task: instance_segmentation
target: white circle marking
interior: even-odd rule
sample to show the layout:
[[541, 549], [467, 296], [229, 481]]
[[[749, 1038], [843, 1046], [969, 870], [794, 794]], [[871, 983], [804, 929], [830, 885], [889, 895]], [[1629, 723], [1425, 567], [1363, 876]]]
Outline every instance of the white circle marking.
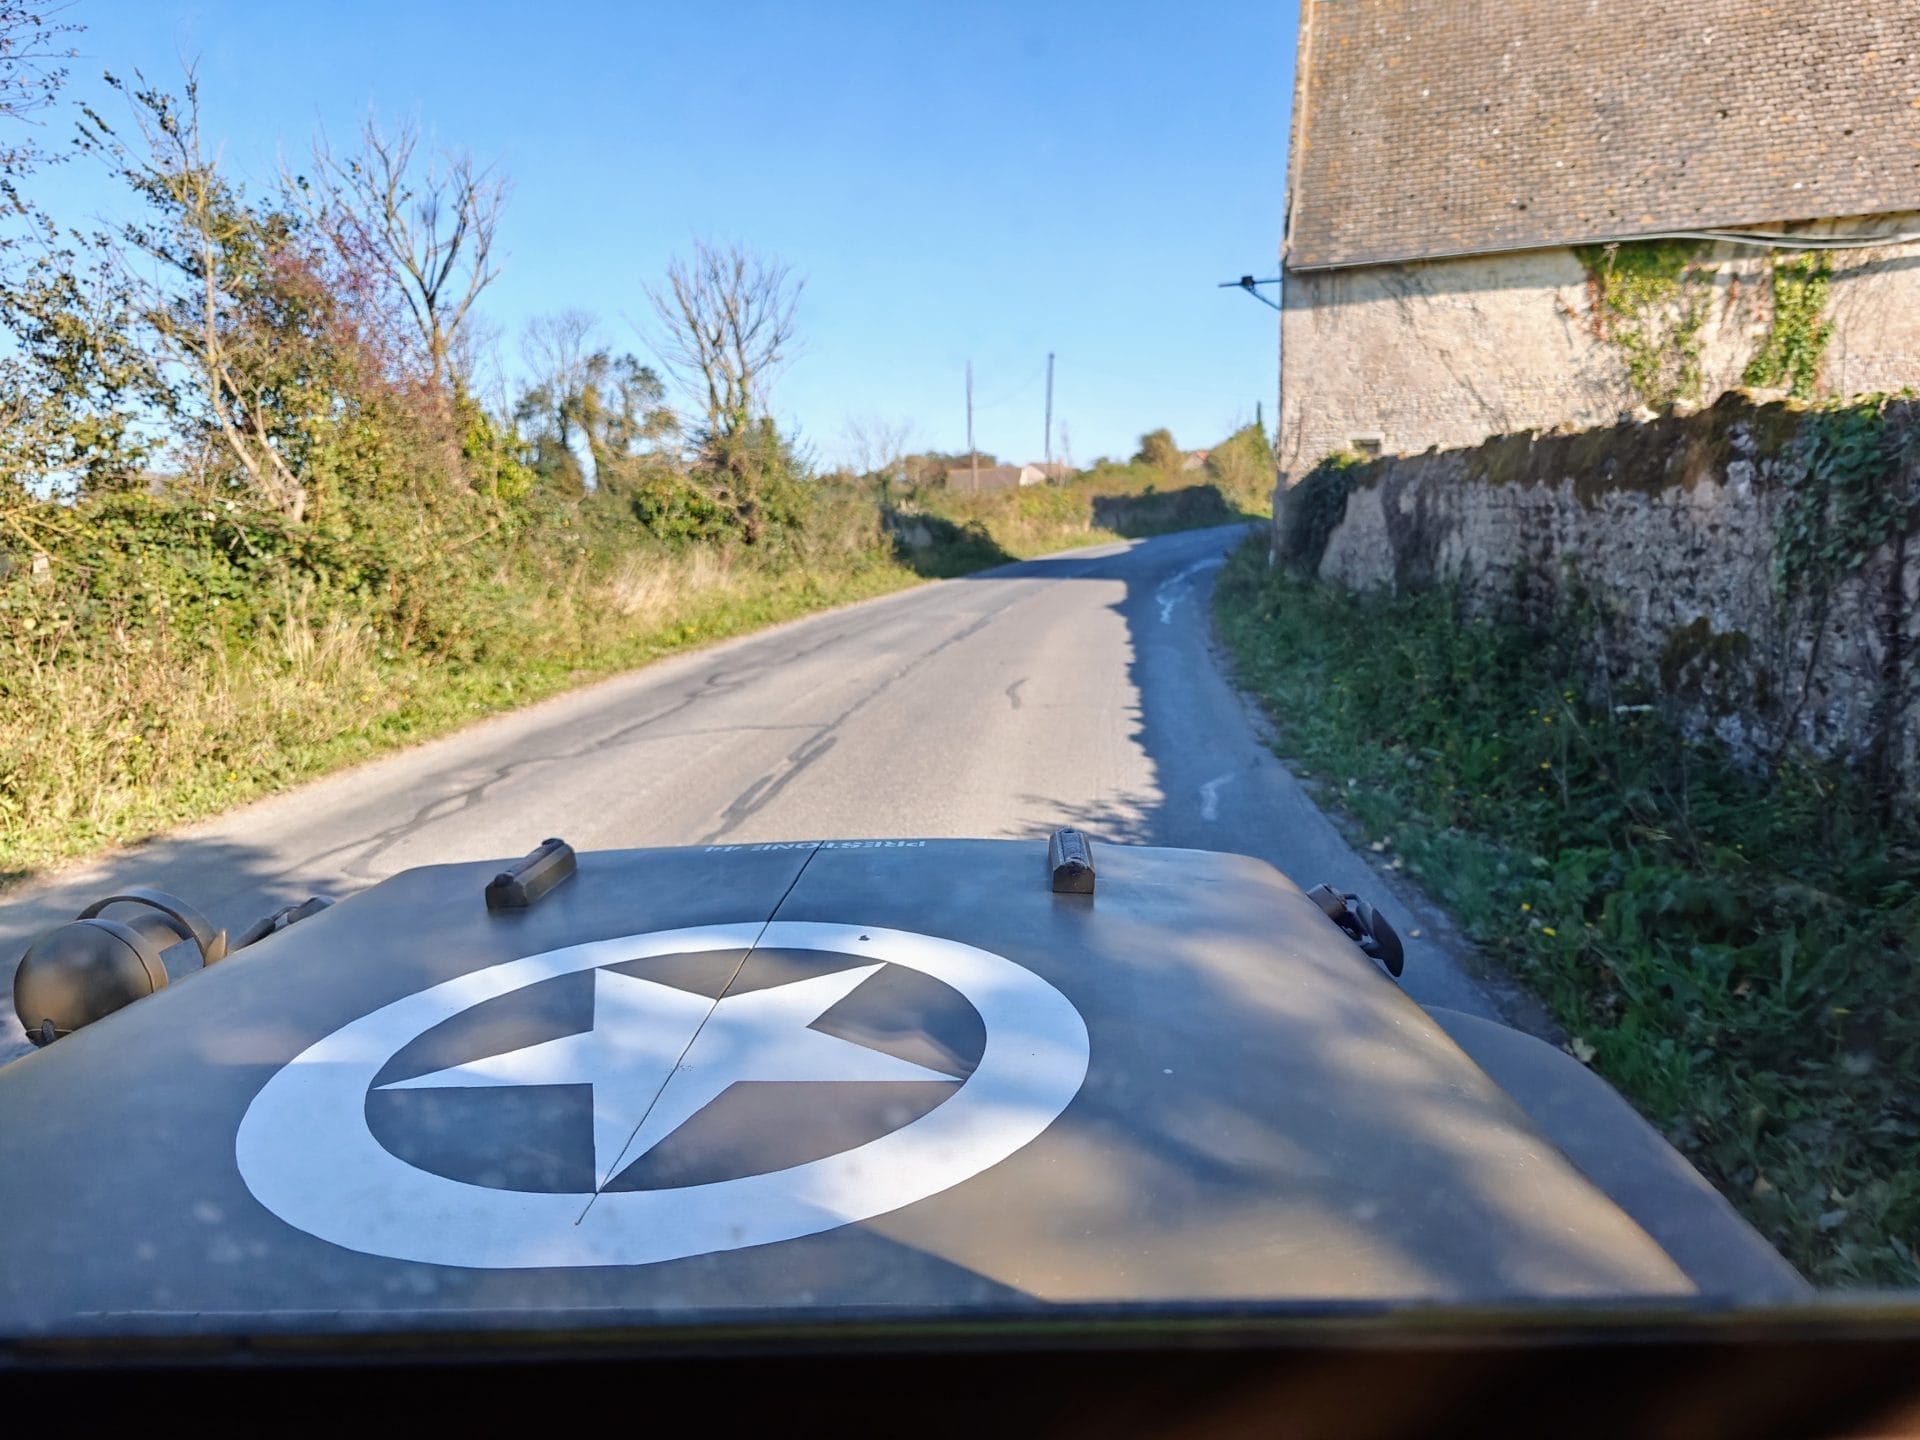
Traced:
[[[249, 1106], [236, 1137], [236, 1161], [254, 1198], [286, 1223], [344, 1248], [389, 1258], [472, 1268], [527, 1268], [642, 1265], [799, 1238], [882, 1215], [960, 1184], [1015, 1153], [1043, 1133], [1079, 1092], [1090, 1061], [1084, 1019], [1054, 986], [1005, 957], [962, 943], [905, 931], [809, 922], [690, 927], [570, 946], [486, 967], [404, 997], [335, 1030], [276, 1071]], [[851, 1149], [777, 1171], [677, 1188], [600, 1193], [588, 1207], [584, 1194], [513, 1191], [468, 1184], [415, 1167], [381, 1146], [367, 1125], [364, 1103], [374, 1080], [393, 1054], [427, 1030], [479, 1004], [559, 976], [659, 955], [747, 948], [826, 952], [905, 966], [944, 983], [963, 995], [983, 1021], [986, 1043], [974, 1071], [946, 1101], [899, 1129]]]

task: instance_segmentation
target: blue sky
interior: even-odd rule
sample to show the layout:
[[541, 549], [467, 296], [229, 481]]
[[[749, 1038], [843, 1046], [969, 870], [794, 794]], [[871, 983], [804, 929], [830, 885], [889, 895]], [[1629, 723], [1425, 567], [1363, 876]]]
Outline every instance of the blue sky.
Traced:
[[[506, 333], [507, 356], [527, 316], [576, 305], [601, 313], [609, 342], [645, 353], [629, 321], [646, 317], [645, 287], [695, 234], [742, 242], [785, 260], [808, 279], [800, 316], [804, 353], [779, 380], [773, 408], [828, 460], [838, 457], [850, 416], [908, 424], [918, 446], [964, 445], [963, 366], [975, 362], [977, 443], [1010, 458], [1039, 456], [1045, 353], [1058, 353], [1055, 410], [1077, 461], [1130, 452], [1140, 431], [1165, 423], [1188, 446], [1214, 441], [1263, 402], [1272, 425], [1278, 317], [1217, 281], [1273, 270], [1280, 235], [1295, 0], [1189, 0], [1185, 3], [790, 3], [784, 4], [446, 3], [346, 0], [79, 0], [69, 15], [85, 25], [70, 95], [95, 98], [100, 70], [142, 68], [151, 81], [174, 80], [184, 56], [198, 59], [207, 128], [242, 174], [267, 177], [278, 151], [303, 152], [317, 124], [343, 140], [372, 106], [388, 117], [415, 115], [440, 140], [498, 160], [514, 185], [502, 236], [507, 263], [481, 307]], [[77, 165], [48, 178], [66, 200], [99, 208], [109, 201]]]

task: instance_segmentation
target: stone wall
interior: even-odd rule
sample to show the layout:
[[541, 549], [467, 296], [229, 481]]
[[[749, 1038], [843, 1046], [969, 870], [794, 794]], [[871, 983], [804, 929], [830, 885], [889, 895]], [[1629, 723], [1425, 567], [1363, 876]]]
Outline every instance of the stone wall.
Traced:
[[[1283, 488], [1328, 453], [1377, 446], [1382, 455], [1473, 445], [1489, 435], [1556, 426], [1590, 427], [1614, 422], [1640, 405], [1619, 348], [1604, 332], [1587, 272], [1572, 249], [1557, 248], [1449, 260], [1288, 273], [1284, 283], [1278, 465]], [[1822, 373], [1822, 395], [1847, 396], [1920, 384], [1920, 242], [1831, 252], [1834, 271], [1826, 316], [1834, 325]], [[1698, 257], [1712, 296], [1700, 340], [1704, 402], [1735, 386], [1767, 331], [1772, 305], [1766, 274], [1773, 251], [1716, 243]], [[1909, 214], [1794, 226], [1797, 235], [1920, 233], [1920, 215]]]
[[[1589, 639], [1594, 682], [1617, 703], [1657, 703], [1694, 734], [1715, 734], [1747, 761], [1760, 765], [1798, 748], [1871, 766], [1908, 797], [1920, 793], [1920, 540], [1891, 539], [1825, 592], [1782, 597], [1775, 571], [1782, 513], [1791, 487], [1805, 484], [1809, 412], [1781, 401], [1762, 405], [1734, 393], [1705, 411], [1575, 433], [1507, 435], [1476, 447], [1377, 461], [1350, 471], [1343, 513], [1328, 533], [1316, 574], [1351, 587], [1459, 585], [1468, 608], [1541, 623], [1576, 618]], [[1890, 462], [1874, 485], [1890, 497], [1915, 493], [1920, 447], [1901, 438], [1920, 433], [1920, 401], [1889, 405], [1884, 420]], [[1288, 528], [1309, 525], [1315, 480], [1288, 493], [1275, 518], [1275, 553], [1285, 553]]]

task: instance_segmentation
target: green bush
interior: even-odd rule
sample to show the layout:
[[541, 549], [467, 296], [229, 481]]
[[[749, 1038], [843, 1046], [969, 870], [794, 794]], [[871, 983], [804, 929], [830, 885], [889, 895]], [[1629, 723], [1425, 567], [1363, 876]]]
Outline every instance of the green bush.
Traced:
[[1131, 538], [1234, 521], [1246, 514], [1227, 503], [1212, 482], [1169, 486], [1167, 472], [1143, 462], [1118, 463], [1102, 461], [1064, 483], [1036, 485], [981, 492], [956, 492], [934, 487], [914, 489], [907, 497], [908, 508], [978, 528], [1004, 557], [1033, 555], [1072, 544]]
[[1263, 425], [1256, 423], [1242, 427], [1213, 449], [1208, 456], [1207, 467], [1226, 498], [1243, 512], [1262, 515], [1270, 513], [1277, 472], [1275, 457]]
[[662, 468], [643, 476], [621, 497], [634, 520], [643, 530], [669, 544], [712, 543], [728, 539], [735, 533], [736, 521], [732, 514], [684, 475]]
[[1258, 545], [1233, 557], [1218, 586], [1218, 622], [1246, 681], [1269, 705], [1287, 753], [1329, 782], [1348, 811], [1455, 914], [1479, 944], [1535, 987], [1573, 1036], [1569, 1043], [1638, 1105], [1788, 1258], [1822, 1284], [1920, 1283], [1912, 1247], [1920, 1230], [1920, 1090], [1920, 828], [1903, 808], [1888, 827], [1866, 785], [1830, 766], [1794, 764], [1760, 776], [1736, 768], [1715, 746], [1686, 740], [1646, 706], [1597, 704], [1582, 692], [1577, 637], [1499, 625], [1465, 614], [1445, 592], [1358, 596], [1269, 569]]
[[1134, 458], [1136, 463], [1164, 472], [1172, 472], [1181, 468], [1185, 457], [1168, 429], [1160, 428], [1142, 435], [1140, 439], [1140, 450]]

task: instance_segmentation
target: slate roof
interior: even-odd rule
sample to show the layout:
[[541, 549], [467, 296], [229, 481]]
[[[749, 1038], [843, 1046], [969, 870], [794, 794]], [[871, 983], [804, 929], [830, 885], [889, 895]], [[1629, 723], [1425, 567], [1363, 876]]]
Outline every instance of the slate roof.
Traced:
[[1304, 0], [1290, 176], [1288, 269], [1307, 269], [1597, 241], [1678, 230], [1723, 229], [1920, 209], [1920, 0]]
[[[974, 484], [974, 470], [965, 465], [948, 469], [948, 488], [955, 490], [988, 490], [1018, 487], [1025, 484], [1034, 483], [1043, 478], [1038, 467], [1017, 465], [980, 466], [977, 473], [978, 483]], [[1032, 479], [1027, 478], [1032, 471]]]

